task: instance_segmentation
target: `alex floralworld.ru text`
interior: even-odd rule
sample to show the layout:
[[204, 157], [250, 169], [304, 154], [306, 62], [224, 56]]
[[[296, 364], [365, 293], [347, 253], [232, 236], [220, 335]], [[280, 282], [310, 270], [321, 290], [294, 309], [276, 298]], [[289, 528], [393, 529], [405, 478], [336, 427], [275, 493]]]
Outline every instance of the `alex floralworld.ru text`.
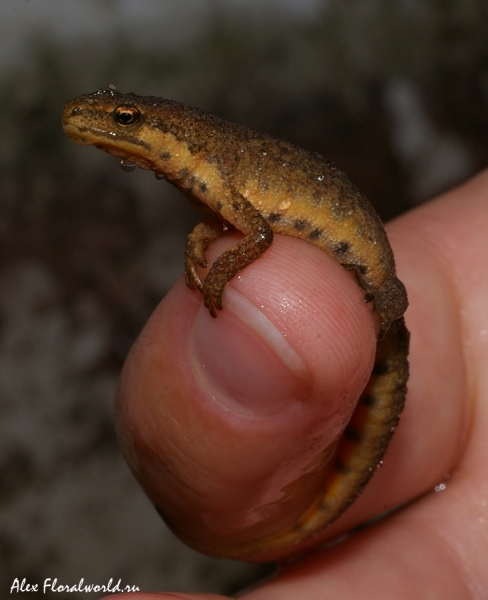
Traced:
[[111, 593], [132, 592], [141, 591], [137, 586], [123, 586], [120, 579], [115, 584], [111, 578], [108, 583], [102, 585], [85, 583], [83, 577], [78, 583], [73, 585], [59, 584], [57, 579], [46, 578], [41, 586], [37, 583], [35, 584], [27, 583], [25, 578], [20, 581], [17, 577], [13, 582], [10, 589], [11, 594], [22, 592], [40, 592], [40, 586], [45, 594], [48, 590], [54, 592], [67, 592], [71, 593], [78, 592], [86, 593], [93, 592]]

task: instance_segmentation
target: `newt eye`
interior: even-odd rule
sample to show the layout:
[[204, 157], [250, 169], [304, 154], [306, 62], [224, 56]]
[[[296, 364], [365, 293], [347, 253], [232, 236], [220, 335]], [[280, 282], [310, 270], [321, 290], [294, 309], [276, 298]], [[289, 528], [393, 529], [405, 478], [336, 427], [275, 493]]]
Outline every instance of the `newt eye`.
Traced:
[[142, 116], [140, 111], [136, 108], [132, 106], [118, 106], [113, 112], [113, 118], [116, 123], [124, 127], [128, 127], [132, 126], [136, 124], [141, 120]]

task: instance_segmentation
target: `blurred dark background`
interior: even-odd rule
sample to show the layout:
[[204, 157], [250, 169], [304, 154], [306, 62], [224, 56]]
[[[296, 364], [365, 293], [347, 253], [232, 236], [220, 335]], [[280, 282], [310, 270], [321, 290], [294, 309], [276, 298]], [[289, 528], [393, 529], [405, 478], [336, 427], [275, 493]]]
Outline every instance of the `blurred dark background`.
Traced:
[[182, 255], [186, 234], [198, 219], [181, 195], [146, 172], [123, 173], [115, 159], [93, 149], [76, 147], [64, 137], [59, 120], [64, 101], [112, 83], [121, 91], [170, 97], [200, 107], [319, 152], [339, 164], [372, 201], [386, 220], [468, 178], [488, 163], [488, 1], [414, 0], [206, 0], [69, 0], [0, 0], [0, 588], [5, 596], [15, 578], [40, 585], [41, 593], [24, 595], [29, 598], [98, 598], [98, 594], [41, 594], [44, 579], [57, 577], [60, 584], [105, 583], [111, 578], [148, 590], [232, 592], [263, 575], [262, 568], [205, 558], [181, 545], [166, 529], [124, 465], [114, 434], [112, 403], [118, 374], [129, 348], [159, 300], [182, 273]]

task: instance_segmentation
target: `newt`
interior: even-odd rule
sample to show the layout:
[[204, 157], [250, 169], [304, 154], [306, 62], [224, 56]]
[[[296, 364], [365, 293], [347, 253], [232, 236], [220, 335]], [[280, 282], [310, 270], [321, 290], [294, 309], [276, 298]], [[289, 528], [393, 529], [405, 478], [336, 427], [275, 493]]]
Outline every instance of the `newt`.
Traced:
[[[77, 98], [64, 105], [63, 127], [69, 138], [77, 144], [92, 145], [120, 158], [123, 168], [130, 170], [137, 167], [150, 170], [179, 188], [205, 216], [188, 236], [185, 254], [185, 275], [188, 286], [201, 292], [205, 306], [214, 318], [222, 307], [222, 296], [226, 283], [261, 255], [272, 243], [274, 234], [288, 235], [305, 240], [319, 247], [354, 274], [365, 293], [364, 300], [372, 303], [380, 321], [375, 363], [369, 380], [346, 428], [333, 447], [326, 450], [331, 456], [329, 472], [321, 494], [291, 527], [243, 544], [220, 548], [218, 552], [186, 538], [182, 532], [175, 532], [198, 550], [223, 557], [243, 559], [251, 555], [292, 547], [330, 525], [354, 502], [381, 463], [404, 406], [408, 373], [409, 335], [403, 316], [408, 304], [405, 288], [396, 275], [394, 257], [381, 220], [369, 202], [340, 170], [319, 155], [173, 100], [122, 93], [111, 86]], [[208, 245], [230, 226], [245, 234], [243, 239], [221, 254], [212, 264], [204, 281], [199, 278], [198, 267], [207, 267], [205, 253]]]

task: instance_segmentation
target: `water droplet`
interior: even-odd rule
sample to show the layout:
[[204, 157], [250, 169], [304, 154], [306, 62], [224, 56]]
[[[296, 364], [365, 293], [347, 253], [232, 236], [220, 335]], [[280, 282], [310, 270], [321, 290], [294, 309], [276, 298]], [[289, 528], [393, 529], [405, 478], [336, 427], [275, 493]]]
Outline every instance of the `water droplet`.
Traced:
[[321, 182], [322, 181], [324, 180], [324, 175], [321, 175], [317, 177], [317, 180]]
[[131, 172], [135, 170], [137, 168], [135, 164], [126, 159], [122, 159], [120, 162], [121, 168], [126, 172]]
[[439, 484], [434, 488], [435, 492], [441, 492], [446, 490], [446, 485], [444, 483], [440, 483], [442, 484]]
[[164, 174], [162, 173], [155, 172], [154, 175], [155, 173], [155, 177], [157, 180], [161, 180], [164, 179]]
[[262, 154], [263, 156], [267, 156], [267, 152], [263, 151]]
[[480, 523], [484, 523], [485, 521], [484, 517], [480, 517], [479, 520]]

